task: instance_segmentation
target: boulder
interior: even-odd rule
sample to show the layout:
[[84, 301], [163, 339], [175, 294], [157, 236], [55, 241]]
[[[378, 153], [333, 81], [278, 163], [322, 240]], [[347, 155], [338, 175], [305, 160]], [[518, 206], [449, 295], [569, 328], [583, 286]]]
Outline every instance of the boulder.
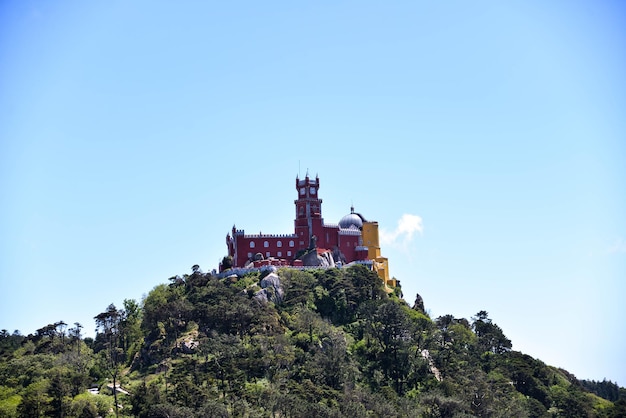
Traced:
[[[274, 271], [263, 278], [260, 282], [260, 286], [264, 292], [266, 300], [270, 300], [275, 303], [279, 303], [282, 302], [284, 295], [284, 291], [281, 282], [280, 278]], [[255, 299], [259, 293], [255, 294]]]
[[422, 297], [418, 294], [416, 294], [416, 297], [415, 302], [412, 309], [425, 314], [424, 302], [423, 301]]
[[301, 259], [304, 266], [335, 267], [334, 257], [330, 251], [325, 251], [320, 253], [316, 250], [312, 250], [302, 256]]

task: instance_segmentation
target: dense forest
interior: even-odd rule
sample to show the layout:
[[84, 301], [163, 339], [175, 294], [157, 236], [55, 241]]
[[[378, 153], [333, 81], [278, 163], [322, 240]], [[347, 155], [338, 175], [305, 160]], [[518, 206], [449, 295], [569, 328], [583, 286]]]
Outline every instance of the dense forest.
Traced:
[[401, 288], [385, 289], [375, 273], [359, 265], [347, 268], [303, 270], [289, 269], [258, 271], [222, 277], [204, 273], [195, 265], [190, 274], [173, 277], [152, 289], [142, 301], [126, 300], [120, 308], [112, 304], [95, 315], [96, 338], [83, 338], [82, 329], [90, 324], [54, 322], [27, 336], [2, 330], [0, 337], [0, 417], [366, 417], [626, 417], [626, 390], [611, 381], [585, 381], [515, 350], [501, 328], [482, 310], [470, 319], [447, 316], [430, 318], [418, 294], [412, 307], [402, 297]]

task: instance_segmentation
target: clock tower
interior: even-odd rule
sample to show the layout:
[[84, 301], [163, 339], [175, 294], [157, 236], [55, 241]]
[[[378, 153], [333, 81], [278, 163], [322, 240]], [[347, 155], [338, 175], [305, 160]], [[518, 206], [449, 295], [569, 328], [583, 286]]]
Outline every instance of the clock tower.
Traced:
[[298, 249], [304, 249], [312, 247], [312, 237], [315, 236], [319, 238], [323, 232], [323, 219], [321, 215], [321, 208], [322, 200], [318, 198], [319, 182], [319, 178], [310, 179], [307, 172], [306, 176], [303, 180], [296, 177], [296, 187], [298, 199], [294, 201], [296, 210], [295, 225], [295, 231], [298, 241]]

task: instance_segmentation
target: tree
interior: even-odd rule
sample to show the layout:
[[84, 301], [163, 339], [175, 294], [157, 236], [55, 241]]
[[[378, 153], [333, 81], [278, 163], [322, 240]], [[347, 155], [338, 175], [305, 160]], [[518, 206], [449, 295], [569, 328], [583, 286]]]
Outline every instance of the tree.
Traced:
[[490, 320], [486, 311], [479, 311], [473, 319], [474, 321], [472, 326], [478, 339], [478, 347], [481, 353], [487, 351], [497, 354], [501, 354], [510, 350], [512, 347], [511, 341], [505, 336], [501, 328]]
[[113, 409], [113, 405], [109, 397], [102, 395], [95, 395], [87, 393], [82, 393], [74, 397], [70, 406], [71, 416], [79, 418], [90, 418], [107, 417], [110, 415], [110, 411]]
[[404, 394], [406, 380], [411, 370], [413, 338], [416, 334], [416, 326], [410, 319], [408, 314], [409, 308], [393, 300], [387, 300], [379, 304], [373, 312], [365, 316], [367, 334], [373, 341], [373, 346], [370, 346], [370, 355], [376, 359], [376, 367], [380, 369], [389, 385], [393, 385], [397, 394]]
[[107, 310], [94, 317], [97, 326], [96, 331], [100, 333], [104, 336], [105, 344], [103, 362], [106, 369], [113, 381], [113, 390], [116, 416], [118, 416], [117, 381], [120, 371], [120, 367], [124, 358], [124, 353], [121, 345], [121, 341], [120, 325], [123, 318], [123, 311], [117, 309], [114, 304], [108, 306]]
[[139, 304], [133, 299], [125, 299], [123, 302], [124, 307], [120, 321], [120, 336], [122, 347], [127, 356], [126, 361], [130, 362], [133, 356], [137, 351], [142, 338], [141, 323], [142, 310]]
[[71, 387], [66, 376], [61, 372], [63, 371], [55, 368], [47, 391], [51, 398], [50, 403], [51, 414], [56, 417], [63, 418], [69, 411], [71, 403], [71, 395], [70, 397]]
[[141, 418], [145, 418], [149, 417], [149, 412], [151, 405], [161, 404], [161, 395], [158, 387], [154, 384], [146, 385], [146, 381], [144, 381], [132, 391], [131, 401], [132, 407], [131, 413], [135, 416]]
[[348, 301], [348, 308], [351, 314], [355, 313], [359, 305], [364, 302], [370, 300], [379, 300], [385, 298], [386, 294], [383, 287], [383, 283], [375, 272], [361, 265], [356, 265], [346, 269], [345, 276], [344, 285], [346, 289]]
[[19, 331], [15, 330], [12, 336], [7, 330], [3, 329], [0, 333], [0, 359], [10, 356], [15, 350], [19, 348], [21, 344], [25, 339], [25, 337], [21, 335]]
[[347, 346], [345, 334], [331, 327], [325, 335], [320, 336], [319, 344], [316, 349], [312, 361], [313, 370], [317, 373], [315, 377], [317, 381], [334, 389], [341, 389], [346, 378], [346, 374], [350, 364], [347, 354]]
[[386, 298], [380, 278], [372, 271], [360, 265], [356, 265], [344, 270], [334, 268], [317, 271], [316, 275], [319, 283], [314, 292], [314, 301], [318, 311], [322, 317], [328, 318], [337, 325], [342, 325], [353, 321], [360, 305], [364, 302], [372, 300], [378, 300]]
[[141, 327], [144, 333], [145, 338], [151, 341], [163, 338], [167, 342], [174, 340], [178, 337], [179, 330], [183, 328], [190, 317], [193, 307], [185, 296], [185, 288], [181, 286], [170, 287], [166, 285], [162, 284], [155, 287], [147, 296], [143, 301], [142, 318]]
[[315, 276], [309, 272], [305, 271], [287, 269], [283, 271], [282, 270], [280, 275], [285, 293], [281, 307], [288, 310], [294, 309], [304, 305], [308, 305], [312, 306], [313, 300], [313, 290], [317, 283]]
[[47, 392], [49, 383], [48, 380], [40, 380], [27, 386], [22, 396], [22, 400], [18, 408], [18, 413], [20, 417], [29, 418], [34, 418], [47, 416], [50, 409], [50, 403], [51, 399]]
[[72, 341], [76, 344], [77, 353], [80, 357], [80, 342], [82, 334], [81, 335], [81, 330], [83, 327], [80, 323], [76, 322], [74, 323], [75, 327], [69, 329], [69, 335]]
[[233, 267], [233, 257], [231, 256], [226, 256], [222, 258], [221, 264], [222, 270], [227, 270]]

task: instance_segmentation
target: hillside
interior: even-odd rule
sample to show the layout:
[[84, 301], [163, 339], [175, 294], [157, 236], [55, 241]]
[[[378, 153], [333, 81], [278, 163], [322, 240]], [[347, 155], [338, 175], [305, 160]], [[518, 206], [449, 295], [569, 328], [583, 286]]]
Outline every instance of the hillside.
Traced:
[[0, 417], [60, 416], [65, 417], [124, 416], [151, 417], [379, 417], [626, 417], [626, 390], [611, 382], [579, 381], [571, 374], [516, 351], [499, 326], [483, 310], [470, 319], [445, 316], [430, 319], [419, 296], [412, 307], [402, 299], [401, 288], [386, 292], [376, 274], [361, 266], [339, 269], [258, 271], [220, 278], [205, 274], [195, 265], [192, 273], [174, 277], [152, 289], [141, 303], [126, 299], [122, 308], [111, 305], [93, 316], [98, 330], [95, 340], [81, 337], [82, 324], [51, 323], [28, 337], [3, 331], [0, 337]]

